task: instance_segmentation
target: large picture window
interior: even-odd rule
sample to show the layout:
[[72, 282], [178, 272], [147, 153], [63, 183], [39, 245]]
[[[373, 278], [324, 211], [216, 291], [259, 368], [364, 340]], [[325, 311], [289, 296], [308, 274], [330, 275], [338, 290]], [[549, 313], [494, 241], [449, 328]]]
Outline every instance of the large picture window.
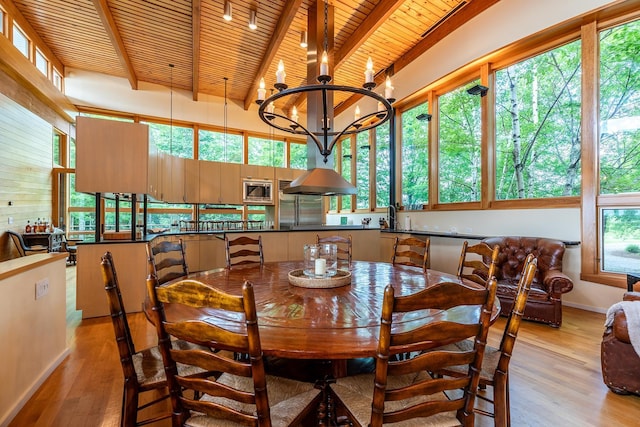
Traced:
[[460, 87], [440, 96], [438, 101], [439, 109], [439, 159], [438, 164], [439, 188], [438, 203], [467, 202], [475, 202], [480, 200], [481, 180], [481, 121], [480, 96], [467, 94], [467, 88], [478, 85], [480, 81], [474, 81], [467, 85]]
[[240, 134], [233, 134], [208, 130], [204, 129], [200, 129], [198, 133], [199, 143], [199, 159], [202, 160], [222, 162], [233, 163], [243, 163], [243, 136]]
[[307, 147], [306, 143], [296, 143], [290, 142], [290, 152], [289, 167], [294, 169], [298, 169], [307, 170]]
[[580, 195], [581, 124], [580, 120], [581, 94], [581, 83], [580, 40], [549, 51], [496, 72], [496, 199], [501, 200], [572, 196]]
[[356, 201], [356, 209], [369, 209], [370, 183], [370, 164], [369, 157], [370, 151], [369, 132], [362, 132], [357, 134], [356, 139], [356, 186], [357, 190]]
[[193, 158], [194, 132], [192, 127], [173, 126], [150, 122], [146, 122], [149, 126], [149, 141], [156, 146], [159, 150], [178, 157], [189, 158]]
[[375, 128], [375, 142], [376, 150], [375, 163], [376, 171], [375, 175], [376, 201], [375, 207], [379, 208], [386, 208], [390, 203], [390, 188], [391, 184], [390, 179], [390, 125], [382, 125]]
[[600, 47], [600, 97], [599, 114], [600, 118], [598, 151], [599, 167], [599, 194], [598, 203], [600, 224], [599, 229], [599, 270], [608, 273], [640, 273], [640, 89], [640, 21], [636, 21], [601, 31], [599, 35]]
[[619, 194], [633, 192], [640, 192], [640, 20], [600, 32], [600, 138], [599, 142], [600, 176], [600, 194]]
[[[351, 140], [352, 139], [348, 138], [343, 139], [341, 144], [342, 152], [342, 159], [341, 163], [342, 167], [341, 173], [344, 179], [349, 182], [352, 182], [352, 159]], [[352, 196], [341, 196], [341, 210], [346, 211], [350, 211], [352, 207]]]
[[428, 108], [427, 102], [403, 112], [401, 117], [402, 135], [402, 152], [401, 157], [402, 183], [402, 204], [409, 209], [421, 209], [423, 204], [428, 203], [428, 121], [420, 119], [427, 116]]
[[254, 137], [249, 137], [248, 154], [248, 164], [279, 167], [285, 167], [285, 142], [278, 140]]

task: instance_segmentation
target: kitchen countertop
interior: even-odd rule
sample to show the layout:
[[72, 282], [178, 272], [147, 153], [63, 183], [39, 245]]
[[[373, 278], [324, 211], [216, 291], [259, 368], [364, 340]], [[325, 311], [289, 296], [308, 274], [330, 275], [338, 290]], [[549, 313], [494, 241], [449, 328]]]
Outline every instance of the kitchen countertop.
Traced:
[[[405, 234], [420, 235], [434, 237], [442, 237], [459, 239], [476, 240], [481, 240], [488, 237], [494, 237], [494, 235], [485, 235], [465, 234], [453, 232], [427, 231], [429, 230], [400, 230], [384, 229], [379, 231], [383, 233], [398, 234]], [[568, 241], [559, 239], [557, 240], [562, 240], [565, 246], [578, 246], [582, 243], [579, 241]]]

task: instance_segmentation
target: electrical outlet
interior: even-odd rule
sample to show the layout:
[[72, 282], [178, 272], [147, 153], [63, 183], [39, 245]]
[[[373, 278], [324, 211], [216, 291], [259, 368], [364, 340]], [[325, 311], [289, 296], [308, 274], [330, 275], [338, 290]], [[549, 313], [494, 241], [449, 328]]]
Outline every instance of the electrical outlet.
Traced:
[[9, 225], [13, 224], [14, 220], [13, 217], [8, 217], [8, 223]]
[[35, 298], [36, 300], [48, 294], [49, 290], [49, 282], [48, 278], [43, 278], [35, 283]]

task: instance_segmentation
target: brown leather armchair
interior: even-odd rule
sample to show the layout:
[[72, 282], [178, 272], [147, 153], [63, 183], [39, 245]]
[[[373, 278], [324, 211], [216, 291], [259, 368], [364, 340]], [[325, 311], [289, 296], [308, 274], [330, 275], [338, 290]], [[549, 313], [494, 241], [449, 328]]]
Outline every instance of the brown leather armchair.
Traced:
[[[632, 393], [640, 396], [640, 358], [633, 348], [629, 336], [627, 320], [623, 309], [619, 308], [615, 311], [613, 324], [605, 329], [601, 346], [601, 358], [602, 372], [604, 383], [614, 392], [618, 394], [627, 394]], [[640, 305], [640, 292], [628, 292], [624, 294], [623, 300], [628, 301], [638, 301]]]
[[490, 246], [499, 245], [500, 250], [496, 266], [496, 277], [498, 281], [497, 295], [501, 303], [501, 314], [506, 316], [510, 313], [513, 303], [524, 262], [528, 254], [532, 253], [538, 260], [538, 269], [532, 284], [523, 319], [532, 320], [547, 323], [554, 327], [559, 327], [562, 322], [562, 310], [561, 295], [572, 290], [573, 286], [572, 280], [562, 272], [562, 265], [565, 246], [562, 241], [544, 238], [527, 237], [503, 236], [488, 238], [481, 240]]

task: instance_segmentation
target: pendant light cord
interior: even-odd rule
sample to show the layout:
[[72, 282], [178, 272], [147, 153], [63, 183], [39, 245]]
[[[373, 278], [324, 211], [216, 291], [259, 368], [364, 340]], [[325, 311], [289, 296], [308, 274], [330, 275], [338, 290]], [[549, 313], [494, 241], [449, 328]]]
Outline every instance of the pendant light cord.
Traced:
[[169, 64], [170, 70], [170, 134], [169, 153], [172, 154], [173, 134], [173, 124], [172, 120], [173, 112], [173, 72], [174, 64]]
[[227, 83], [228, 79], [227, 77], [223, 77], [224, 81], [224, 106], [223, 117], [224, 139], [224, 156], [226, 162], [227, 160]]

